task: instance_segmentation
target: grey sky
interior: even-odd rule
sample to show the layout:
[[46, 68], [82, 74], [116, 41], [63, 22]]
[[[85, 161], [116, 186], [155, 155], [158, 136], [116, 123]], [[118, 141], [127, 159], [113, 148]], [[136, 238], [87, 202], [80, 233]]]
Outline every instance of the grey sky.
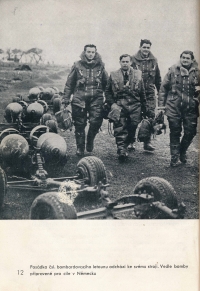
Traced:
[[158, 59], [160, 65], [161, 71], [165, 73], [168, 67], [177, 61], [181, 52], [186, 49], [193, 50], [198, 61], [199, 54], [198, 7], [198, 0], [127, 0], [120, 1], [118, 0], [50, 0], [1, 0], [0, 5], [0, 48], [4, 49], [9, 48], [17, 48], [25, 50], [35, 47], [43, 49], [50, 60], [54, 59], [56, 63], [70, 64], [79, 59], [79, 56], [85, 44], [90, 43], [96, 44], [99, 52], [102, 56], [108, 70], [119, 68], [118, 57], [124, 53], [134, 54], [139, 49], [139, 43], [141, 38], [149, 38], [152, 42], [152, 52]]

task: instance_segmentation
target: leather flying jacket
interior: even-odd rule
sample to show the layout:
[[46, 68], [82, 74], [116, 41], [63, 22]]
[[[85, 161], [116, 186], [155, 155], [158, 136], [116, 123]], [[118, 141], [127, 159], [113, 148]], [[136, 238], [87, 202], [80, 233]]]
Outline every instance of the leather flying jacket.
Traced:
[[149, 52], [149, 54], [148, 58], [143, 58], [141, 54], [141, 53], [140, 49], [133, 57], [132, 55], [132, 67], [141, 71], [142, 71], [142, 76], [144, 84], [146, 94], [155, 94], [155, 90], [154, 92], [155, 86], [158, 92], [159, 92], [161, 84], [161, 78], [160, 71], [158, 65], [157, 59], [155, 58], [151, 52]]
[[[64, 99], [66, 102], [70, 100], [70, 96], [73, 94], [72, 104], [82, 107], [85, 107], [85, 101], [89, 99], [95, 100], [96, 99], [97, 104], [102, 103], [103, 97], [103, 91], [105, 91], [106, 86], [108, 78], [107, 72], [105, 71], [104, 64], [101, 59], [101, 56], [96, 52], [94, 59], [90, 63], [87, 59], [84, 52], [80, 55], [81, 60], [76, 62], [75, 62], [68, 76], [66, 84], [64, 90]], [[99, 98], [99, 103], [97, 100]]]
[[130, 68], [129, 73], [129, 78], [128, 82], [124, 85], [124, 78], [122, 70], [120, 69], [111, 73], [106, 89], [105, 93], [106, 101], [109, 105], [116, 103], [123, 106], [132, 108], [130, 107], [134, 104], [142, 105], [141, 106], [141, 107], [146, 108], [146, 97], [143, 82], [141, 75], [141, 73], [139, 70], [135, 70], [132, 68]]
[[194, 62], [189, 70], [186, 69], [179, 63], [169, 68], [168, 72], [164, 78], [160, 90], [158, 101], [158, 106], [165, 106], [166, 110], [166, 115], [170, 117], [181, 117], [184, 112], [189, 115], [198, 116], [198, 98], [194, 98], [196, 97], [195, 87], [200, 85], [200, 73], [197, 66], [197, 62]]

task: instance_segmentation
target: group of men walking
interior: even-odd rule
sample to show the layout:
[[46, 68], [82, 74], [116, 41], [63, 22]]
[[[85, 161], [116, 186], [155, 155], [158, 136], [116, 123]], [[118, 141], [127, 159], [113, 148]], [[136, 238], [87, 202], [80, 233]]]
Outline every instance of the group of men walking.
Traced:
[[[85, 139], [86, 141], [86, 149], [89, 153], [93, 151], [95, 137], [101, 127], [103, 120], [103, 104], [106, 103], [112, 116], [114, 116], [113, 122], [114, 134], [116, 140], [118, 159], [124, 162], [128, 156], [128, 151], [135, 150], [135, 140], [136, 130], [143, 117], [155, 119], [156, 97], [156, 89], [158, 94], [158, 109], [164, 109], [169, 121], [170, 135], [171, 166], [177, 166], [179, 162], [186, 163], [186, 152], [193, 138], [196, 134], [198, 111], [198, 101], [200, 93], [200, 76], [197, 64], [191, 51], [185, 51], [181, 54], [179, 63], [171, 67], [162, 82], [157, 60], [151, 52], [151, 42], [146, 39], [140, 41], [140, 50], [133, 56], [126, 54], [121, 55], [119, 59], [120, 69], [111, 73], [109, 79], [103, 63], [95, 45], [89, 44], [85, 46], [80, 61], [75, 62], [68, 77], [64, 90], [63, 103], [67, 106], [71, 101], [72, 111], [72, 118], [74, 122], [77, 150], [76, 154], [83, 157], [85, 149]], [[151, 143], [150, 137], [144, 141], [144, 150], [151, 151], [155, 150]], [[89, 120], [89, 126], [87, 137], [85, 137], [85, 128], [87, 124], [87, 120]], [[183, 125], [184, 130], [184, 134], [180, 142], [180, 139]]]

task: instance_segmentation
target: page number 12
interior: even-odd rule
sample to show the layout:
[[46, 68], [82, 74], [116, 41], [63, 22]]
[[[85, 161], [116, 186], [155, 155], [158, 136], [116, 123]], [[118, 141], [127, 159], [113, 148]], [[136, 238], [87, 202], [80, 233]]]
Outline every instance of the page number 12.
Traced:
[[23, 275], [24, 271], [22, 270], [18, 270], [18, 275]]

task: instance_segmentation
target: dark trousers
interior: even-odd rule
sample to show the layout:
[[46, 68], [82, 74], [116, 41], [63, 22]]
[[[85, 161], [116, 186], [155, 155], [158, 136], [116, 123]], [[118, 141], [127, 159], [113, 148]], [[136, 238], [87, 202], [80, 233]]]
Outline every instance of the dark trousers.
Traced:
[[[196, 134], [197, 122], [197, 117], [186, 117], [184, 116], [179, 118], [175, 117], [168, 117], [169, 126], [170, 132], [170, 143], [171, 155], [175, 155], [181, 153], [185, 153], [187, 150], [193, 139]], [[180, 142], [180, 139], [183, 128], [184, 133]]]
[[90, 124], [88, 134], [95, 136], [98, 132], [101, 126], [103, 121], [102, 112], [102, 107], [101, 105], [97, 105], [89, 106], [91, 105], [86, 103], [86, 107], [84, 108], [74, 105], [72, 105], [72, 118], [74, 122], [75, 129], [75, 133], [77, 146], [81, 147], [83, 150], [85, 147], [85, 128], [87, 124], [87, 120], [88, 118]]
[[146, 108], [148, 115], [149, 118], [153, 118], [154, 120], [155, 116], [156, 100], [156, 98], [155, 94], [151, 93], [146, 93]]
[[138, 115], [137, 117], [133, 114], [135, 113], [131, 113], [127, 110], [123, 108], [122, 108], [119, 121], [115, 122], [114, 122], [113, 126], [115, 139], [116, 139], [116, 143], [119, 151], [127, 148], [128, 144], [131, 143], [135, 142], [135, 135], [137, 127], [139, 123], [138, 120]]

